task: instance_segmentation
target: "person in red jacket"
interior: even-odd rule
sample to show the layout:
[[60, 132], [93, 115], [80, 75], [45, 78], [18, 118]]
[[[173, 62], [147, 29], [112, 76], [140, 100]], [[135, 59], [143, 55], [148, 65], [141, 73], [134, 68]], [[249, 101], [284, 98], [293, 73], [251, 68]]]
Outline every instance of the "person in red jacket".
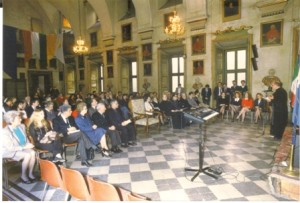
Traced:
[[237, 115], [237, 119], [239, 119], [241, 115], [242, 117], [242, 122], [244, 122], [245, 114], [253, 108], [253, 100], [250, 93], [249, 92], [245, 92], [244, 98], [242, 100], [242, 104], [241, 102], [242, 109], [240, 111], [238, 117]]

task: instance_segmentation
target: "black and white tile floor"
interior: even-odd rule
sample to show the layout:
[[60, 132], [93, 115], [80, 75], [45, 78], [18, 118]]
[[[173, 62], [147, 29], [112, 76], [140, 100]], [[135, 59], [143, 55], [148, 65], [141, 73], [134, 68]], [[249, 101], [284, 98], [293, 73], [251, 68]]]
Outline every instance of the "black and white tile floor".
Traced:
[[[216, 119], [208, 124], [206, 130], [205, 150], [203, 166], [207, 166], [223, 171], [217, 180], [202, 173], [192, 181], [191, 180], [195, 173], [191, 171], [185, 171], [185, 168], [199, 168], [199, 146], [200, 134], [198, 125], [194, 124], [184, 129], [174, 129], [164, 126], [160, 130], [150, 129], [150, 137], [143, 136], [142, 128], [138, 130], [140, 136], [137, 146], [126, 148], [122, 154], [114, 154], [112, 158], [102, 158], [100, 154], [96, 154], [92, 167], [81, 166], [80, 161], [75, 160], [73, 149], [69, 149], [67, 166], [107, 182], [117, 185], [134, 192], [148, 197], [155, 201], [261, 201], [278, 201], [285, 200], [271, 194], [267, 177], [272, 168], [273, 155], [279, 142], [261, 133], [261, 126], [256, 124], [229, 122]], [[41, 181], [30, 185], [20, 183], [16, 174], [11, 174], [10, 178], [12, 186], [9, 192], [13, 191], [25, 200], [38, 200], [45, 184]], [[63, 200], [65, 195], [63, 191], [50, 187], [45, 200]]]

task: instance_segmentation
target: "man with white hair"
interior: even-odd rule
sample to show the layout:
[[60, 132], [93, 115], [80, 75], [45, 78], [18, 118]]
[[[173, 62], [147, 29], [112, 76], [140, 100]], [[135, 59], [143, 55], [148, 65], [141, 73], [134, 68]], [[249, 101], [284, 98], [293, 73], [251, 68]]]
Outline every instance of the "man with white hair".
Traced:
[[97, 111], [92, 115], [92, 119], [95, 125], [97, 125], [98, 128], [102, 128], [106, 130], [106, 134], [110, 137], [112, 145], [111, 151], [115, 153], [119, 153], [123, 151], [117, 146], [121, 144], [121, 140], [119, 134], [119, 133], [114, 125], [110, 125], [108, 122], [107, 117], [105, 114], [106, 109], [105, 104], [100, 102], [101, 103], [98, 103], [96, 107]]

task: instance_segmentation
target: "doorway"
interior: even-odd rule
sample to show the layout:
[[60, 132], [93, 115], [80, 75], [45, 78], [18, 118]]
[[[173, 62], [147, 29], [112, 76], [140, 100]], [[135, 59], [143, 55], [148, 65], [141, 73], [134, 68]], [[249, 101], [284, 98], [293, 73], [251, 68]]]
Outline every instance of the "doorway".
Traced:
[[38, 87], [41, 91], [43, 93], [46, 95], [49, 94], [51, 87], [52, 89], [53, 83], [52, 76], [52, 72], [41, 71], [37, 71], [31, 72], [33, 71], [28, 71], [28, 79], [29, 91], [29, 95], [33, 96], [33, 95]]

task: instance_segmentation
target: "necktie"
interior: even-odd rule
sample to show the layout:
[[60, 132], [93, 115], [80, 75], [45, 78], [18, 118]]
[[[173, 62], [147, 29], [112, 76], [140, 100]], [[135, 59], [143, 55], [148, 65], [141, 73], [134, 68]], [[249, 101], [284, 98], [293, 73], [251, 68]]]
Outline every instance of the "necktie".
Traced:
[[69, 126], [70, 127], [71, 127], [69, 121], [68, 117], [67, 119], [66, 117], [66, 122]]

